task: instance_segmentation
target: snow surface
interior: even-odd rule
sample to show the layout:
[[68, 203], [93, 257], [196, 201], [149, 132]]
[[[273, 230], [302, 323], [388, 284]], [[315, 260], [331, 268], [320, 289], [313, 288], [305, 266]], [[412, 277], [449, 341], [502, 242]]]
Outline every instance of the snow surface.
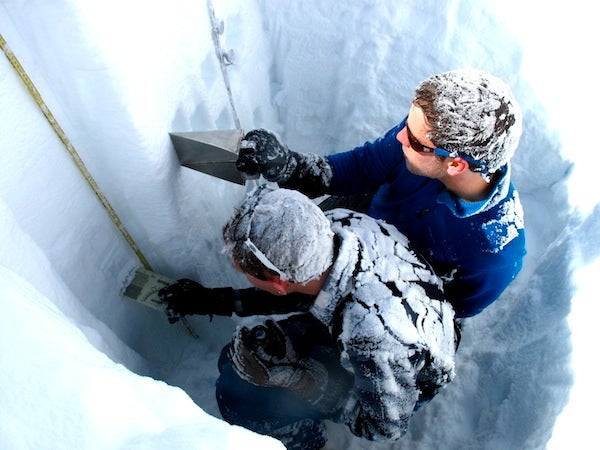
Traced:
[[[600, 190], [591, 187], [599, 165], [594, 164], [595, 105], [600, 104], [593, 74], [592, 42], [598, 42], [597, 17], [582, 0], [569, 2], [461, 0], [323, 2], [315, 0], [156, 1], [3, 0], [0, 4], [0, 32], [20, 61], [103, 192], [155, 271], [174, 278], [191, 277], [210, 286], [247, 285], [221, 252], [220, 230], [245, 192], [243, 188], [179, 166], [168, 132], [234, 128], [237, 119], [245, 130], [261, 127], [277, 132], [291, 149], [322, 154], [344, 150], [381, 135], [405, 116], [416, 84], [431, 74], [466, 66], [490, 71], [510, 84], [523, 109], [524, 136], [513, 160], [513, 176], [522, 197], [528, 234], [528, 253], [523, 271], [498, 302], [465, 323], [454, 382], [413, 418], [408, 434], [399, 443], [375, 445], [352, 436], [341, 426], [330, 425], [332, 449], [462, 449], [565, 448], [596, 440], [590, 412], [600, 401], [592, 378], [597, 332], [596, 282], [600, 249]], [[0, 449], [223, 448], [282, 448], [278, 442], [220, 422], [214, 395], [218, 352], [230, 338], [238, 319], [193, 317], [189, 322], [199, 336], [195, 340], [181, 325], [170, 326], [162, 315], [126, 300], [119, 294], [129, 271], [140, 264], [6, 59], [0, 56], [0, 236], [3, 244], [0, 254]], [[210, 5], [225, 28], [219, 39], [223, 51], [234, 50], [235, 64], [226, 68], [231, 98], [216, 55], [209, 12]]]

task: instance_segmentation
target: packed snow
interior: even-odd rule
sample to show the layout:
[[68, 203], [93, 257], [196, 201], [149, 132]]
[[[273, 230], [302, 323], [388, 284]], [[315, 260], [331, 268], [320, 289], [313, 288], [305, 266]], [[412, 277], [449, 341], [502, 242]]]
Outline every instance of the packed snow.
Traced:
[[592, 187], [598, 166], [593, 160], [594, 106], [600, 103], [591, 75], [598, 30], [590, 7], [581, 0], [564, 3], [462, 0], [323, 2], [316, 0], [141, 1], [5, 0], [0, 3], [0, 33], [21, 64], [115, 213], [108, 214], [7, 58], [0, 56], [0, 234], [2, 241], [0, 256], [0, 447], [14, 449], [84, 449], [283, 448], [279, 442], [222, 422], [214, 397], [217, 357], [241, 319], [193, 317], [188, 320], [196, 338], [182, 324], [170, 325], [162, 314], [125, 299], [120, 293], [131, 270], [142, 265], [139, 257], [114, 224], [121, 222], [154, 270], [172, 278], [192, 277], [210, 287], [248, 285], [222, 252], [221, 229], [246, 192], [243, 187], [179, 166], [168, 132], [264, 128], [278, 133], [291, 150], [324, 154], [346, 150], [381, 135], [406, 115], [416, 85], [431, 74], [466, 66], [489, 71], [510, 84], [523, 110], [523, 135], [511, 168], [524, 208], [529, 251], [522, 272], [499, 301], [464, 325], [454, 381], [413, 417], [407, 434], [400, 442], [375, 444], [354, 437], [342, 426], [328, 424], [331, 448], [362, 449], [527, 449], [583, 447], [595, 439], [591, 413], [599, 400], [593, 377], [591, 343], [597, 342], [596, 277], [600, 252], [600, 191]]

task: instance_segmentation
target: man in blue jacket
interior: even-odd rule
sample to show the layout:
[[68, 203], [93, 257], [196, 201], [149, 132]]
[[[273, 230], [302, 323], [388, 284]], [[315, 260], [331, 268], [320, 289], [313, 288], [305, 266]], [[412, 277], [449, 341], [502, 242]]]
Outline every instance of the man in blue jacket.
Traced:
[[520, 109], [508, 86], [496, 77], [476, 70], [457, 70], [431, 76], [418, 86], [407, 117], [380, 138], [349, 151], [326, 156], [293, 152], [279, 142], [273, 134], [265, 130], [253, 130], [243, 138], [237, 168], [251, 177], [259, 174], [283, 187], [299, 190], [312, 197], [327, 194], [368, 198], [367, 214], [393, 224], [408, 237], [414, 249], [427, 259], [444, 282], [446, 297], [455, 309], [457, 318], [473, 316], [495, 301], [520, 271], [525, 253], [525, 237], [522, 207], [517, 193], [511, 181], [509, 161], [518, 145], [522, 129]]

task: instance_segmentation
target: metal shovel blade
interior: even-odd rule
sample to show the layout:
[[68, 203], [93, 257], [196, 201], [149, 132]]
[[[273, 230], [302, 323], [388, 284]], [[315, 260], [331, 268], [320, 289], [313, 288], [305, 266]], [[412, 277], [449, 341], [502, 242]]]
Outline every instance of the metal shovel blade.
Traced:
[[232, 130], [216, 130], [200, 132], [179, 132], [169, 133], [181, 165], [237, 184], [244, 184], [244, 180], [235, 165], [238, 155], [240, 143], [243, 135], [243, 130], [239, 129]]

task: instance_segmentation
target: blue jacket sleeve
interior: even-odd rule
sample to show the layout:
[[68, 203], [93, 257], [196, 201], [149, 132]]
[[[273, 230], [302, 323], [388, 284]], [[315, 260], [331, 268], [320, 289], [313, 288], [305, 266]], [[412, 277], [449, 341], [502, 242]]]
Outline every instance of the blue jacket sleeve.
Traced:
[[332, 195], [354, 195], [373, 192], [383, 184], [391, 181], [398, 176], [399, 171], [406, 171], [404, 163], [404, 156], [401, 145], [396, 139], [396, 135], [404, 126], [405, 120], [390, 130], [382, 137], [372, 142], [368, 142], [363, 145], [352, 150], [327, 156], [333, 172], [332, 182], [330, 190]]

